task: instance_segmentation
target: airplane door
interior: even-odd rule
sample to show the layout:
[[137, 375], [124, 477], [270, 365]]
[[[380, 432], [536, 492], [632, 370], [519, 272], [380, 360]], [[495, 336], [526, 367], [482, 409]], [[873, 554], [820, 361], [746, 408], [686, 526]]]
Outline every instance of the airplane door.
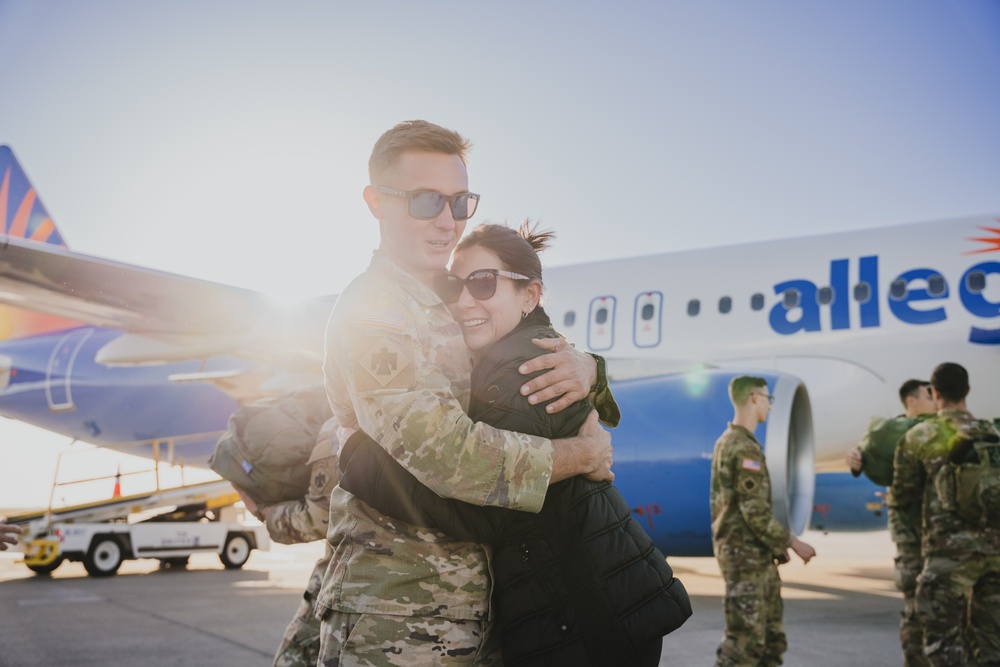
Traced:
[[71, 392], [71, 380], [73, 364], [79, 351], [84, 343], [93, 334], [93, 329], [76, 329], [66, 333], [59, 341], [53, 350], [48, 362], [46, 374], [46, 395], [50, 411], [56, 412], [70, 411], [75, 409]]
[[592, 351], [601, 351], [610, 349], [614, 343], [614, 333], [613, 329], [616, 301], [614, 297], [608, 296], [594, 298], [591, 302], [588, 326], [588, 349]]
[[662, 320], [661, 316], [663, 296], [661, 292], [646, 292], [636, 296], [633, 329], [634, 343], [636, 347], [654, 347], [660, 343]]

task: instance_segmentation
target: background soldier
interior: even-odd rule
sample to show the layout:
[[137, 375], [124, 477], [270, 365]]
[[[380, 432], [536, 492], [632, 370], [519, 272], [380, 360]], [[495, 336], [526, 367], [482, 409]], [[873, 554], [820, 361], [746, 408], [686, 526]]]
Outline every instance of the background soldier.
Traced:
[[[307, 463], [310, 467], [310, 485], [306, 496], [302, 499], [270, 504], [258, 504], [237, 488], [248, 510], [264, 522], [272, 540], [282, 544], [304, 543], [325, 539], [329, 522], [330, 494], [341, 476], [337, 458], [339, 446], [337, 437], [338, 421], [329, 419], [320, 430], [315, 447]], [[315, 604], [332, 551], [326, 542], [325, 552], [315, 565], [297, 611], [288, 625], [273, 662], [274, 667], [313, 667], [318, 663], [320, 622], [315, 616]]]
[[[860, 445], [847, 453], [846, 459], [852, 473], [857, 477], [862, 471], [876, 485], [888, 487], [892, 485], [893, 459], [898, 443], [909, 429], [935, 413], [936, 409], [929, 382], [911, 379], [901, 385], [898, 394], [906, 412], [890, 419], [876, 418], [872, 420]], [[917, 577], [924, 566], [921, 554], [921, 518], [918, 506], [906, 513], [899, 512], [889, 507], [888, 522], [890, 535], [897, 548], [895, 560], [896, 584], [904, 597], [904, 607], [900, 624], [900, 637], [905, 667], [922, 667], [928, 664], [923, 649], [923, 629], [916, 612], [915, 594]]]
[[781, 585], [776, 564], [788, 562], [789, 546], [806, 564], [816, 554], [814, 549], [794, 536], [774, 518], [771, 506], [771, 488], [762, 447], [753, 435], [757, 425], [766, 421], [772, 400], [765, 379], [741, 375], [730, 382], [729, 393], [735, 412], [733, 421], [715, 444], [711, 476], [711, 504], [713, 545], [726, 585], [724, 608], [726, 623], [725, 636], [717, 651], [717, 667], [780, 665], [787, 645], [782, 623]]
[[[917, 582], [916, 607], [925, 632], [925, 652], [931, 666], [1000, 665], [1000, 505], [996, 493], [1000, 480], [1000, 436], [989, 422], [977, 420], [967, 411], [965, 399], [969, 391], [968, 372], [959, 364], [944, 363], [935, 368], [930, 381], [939, 413], [909, 430], [897, 448], [890, 502], [898, 513], [922, 511], [922, 552], [925, 564]], [[969, 645], [965, 641], [962, 625], [968, 609]]]
[[863, 473], [875, 484], [886, 487], [891, 486], [894, 455], [896, 445], [909, 429], [928, 415], [936, 413], [937, 409], [931, 391], [930, 383], [923, 380], [909, 379], [901, 385], [899, 391], [900, 400], [904, 408], [904, 413], [889, 419], [878, 417], [872, 419], [860, 444], [847, 453], [846, 460], [852, 473], [856, 477]]

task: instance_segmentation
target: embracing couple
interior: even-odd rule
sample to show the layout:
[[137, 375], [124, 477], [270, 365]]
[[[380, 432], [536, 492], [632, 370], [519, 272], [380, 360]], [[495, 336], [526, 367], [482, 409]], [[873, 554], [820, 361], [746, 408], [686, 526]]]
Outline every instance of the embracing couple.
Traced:
[[602, 359], [574, 350], [554, 331], [541, 305], [542, 271], [538, 253], [552, 239], [549, 233], [484, 224], [462, 237], [480, 197], [469, 190], [465, 157], [470, 144], [457, 133], [423, 121], [407, 121], [384, 133], [373, 148], [364, 198], [380, 226], [381, 240], [368, 269], [339, 296], [328, 327], [324, 371], [330, 406], [342, 426], [341, 483], [332, 493], [328, 538], [333, 554], [315, 610], [322, 626], [319, 665], [658, 665], [663, 635], [679, 627], [691, 613], [688, 595], [613, 485], [611, 437], [597, 422], [616, 427], [620, 414], [608, 387]]

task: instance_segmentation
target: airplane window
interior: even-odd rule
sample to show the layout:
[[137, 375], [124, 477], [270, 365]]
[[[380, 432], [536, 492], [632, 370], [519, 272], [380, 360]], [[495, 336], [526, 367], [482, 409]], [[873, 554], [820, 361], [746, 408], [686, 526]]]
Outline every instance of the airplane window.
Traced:
[[980, 293], [985, 289], [986, 283], [986, 276], [984, 272], [980, 271], [976, 271], [969, 274], [966, 279], [968, 291], [974, 293]]
[[784, 292], [783, 299], [783, 304], [786, 309], [796, 308], [800, 302], [800, 292], [795, 289], [789, 289]]
[[832, 288], [828, 287], [823, 287], [818, 290], [817, 295], [817, 302], [822, 305], [830, 304], [833, 300], [833, 292]]
[[655, 307], [651, 304], [645, 304], [641, 310], [641, 318], [647, 321], [653, 318], [655, 314]]
[[862, 282], [854, 286], [854, 299], [859, 302], [867, 302], [870, 298], [870, 286], [866, 283]]
[[568, 311], [564, 316], [564, 326], [569, 327], [573, 326], [575, 323], [575, 311]]
[[757, 293], [751, 296], [751, 306], [752, 310], [757, 311], [761, 310], [764, 305], [764, 295], [760, 293]]
[[699, 314], [700, 310], [700, 301], [696, 299], [693, 299], [688, 302], [687, 308], [687, 312], [689, 316], [695, 316]]
[[944, 277], [939, 274], [935, 274], [928, 278], [928, 293], [933, 296], [938, 296], [943, 295], [946, 291], [946, 283]]
[[605, 308], [601, 308], [596, 311], [595, 316], [595, 321], [598, 325], [606, 323], [608, 318], [608, 310]]
[[901, 279], [899, 279], [892, 282], [890, 286], [890, 297], [897, 300], [902, 299], [906, 294], [906, 288], [907, 282]]
[[732, 302], [731, 298], [729, 296], [720, 298], [719, 303], [719, 312], [725, 314], [731, 312]]

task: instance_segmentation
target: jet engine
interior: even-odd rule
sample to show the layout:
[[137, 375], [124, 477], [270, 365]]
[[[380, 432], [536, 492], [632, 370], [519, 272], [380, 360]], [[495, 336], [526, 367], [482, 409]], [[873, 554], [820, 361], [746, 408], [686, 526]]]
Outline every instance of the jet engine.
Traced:
[[774, 402], [767, 422], [759, 425], [755, 435], [763, 446], [772, 488], [772, 506], [775, 517], [797, 535], [807, 528], [812, 511], [815, 480], [812, 419], [808, 392], [800, 380], [792, 376], [770, 372], [713, 369], [611, 382], [612, 390], [622, 411], [621, 425], [613, 431], [615, 484], [631, 507], [633, 514], [665, 554], [676, 556], [712, 556], [709, 485], [714, 444], [732, 419], [733, 409], [727, 392], [730, 380], [742, 374], [766, 378]]

